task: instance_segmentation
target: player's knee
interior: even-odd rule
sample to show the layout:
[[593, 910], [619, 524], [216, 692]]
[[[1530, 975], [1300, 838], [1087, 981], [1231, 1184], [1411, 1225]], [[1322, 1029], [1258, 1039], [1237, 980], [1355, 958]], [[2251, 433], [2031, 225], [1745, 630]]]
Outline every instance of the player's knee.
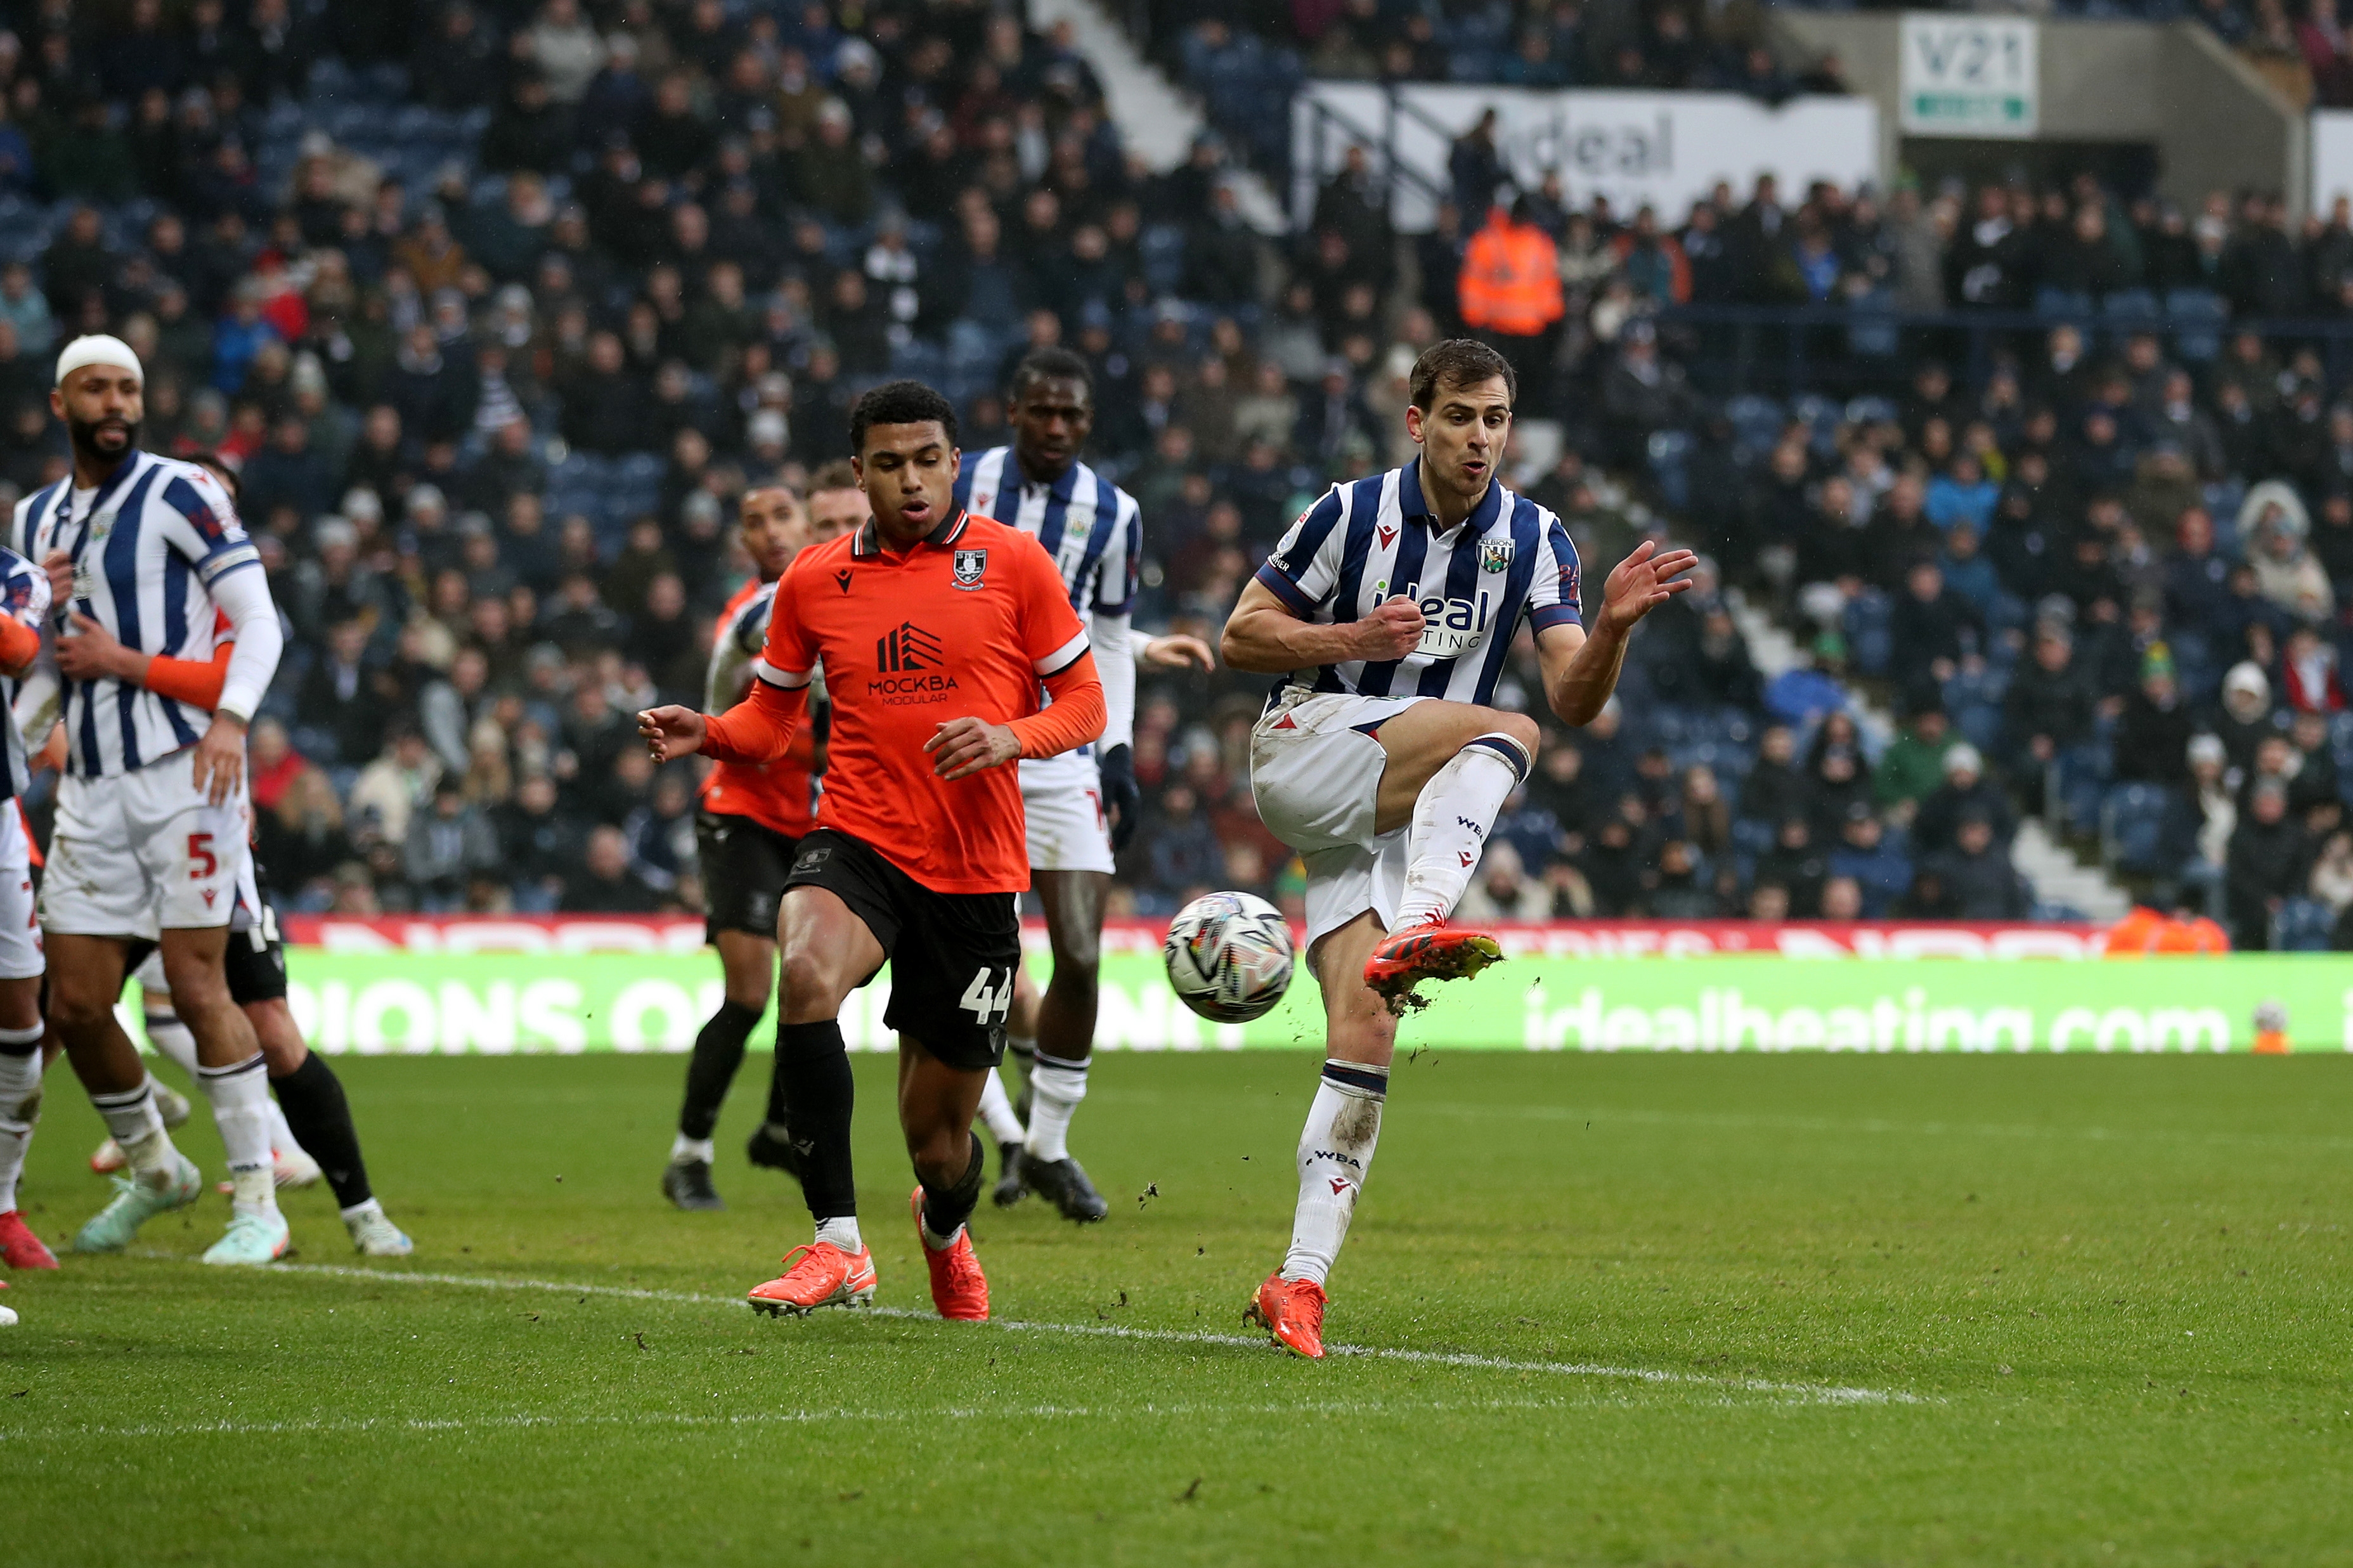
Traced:
[[724, 995], [728, 1002], [757, 1010], [765, 1010], [772, 990], [769, 965], [762, 964], [740, 969], [731, 966], [724, 976]]
[[1098, 989], [1100, 968], [1100, 943], [1092, 939], [1070, 944], [1057, 951], [1049, 988], [1060, 998], [1092, 997]]
[[1525, 713], [1495, 711], [1489, 714], [1491, 721], [1482, 732], [1504, 735], [1517, 743], [1533, 758], [1540, 742], [1540, 730], [1535, 721]]
[[100, 1026], [112, 1015], [112, 1001], [96, 989], [68, 982], [59, 976], [53, 979], [48, 1003], [49, 1018], [61, 1032], [69, 1036], [78, 1036]]
[[778, 982], [787, 1016], [797, 1016], [812, 1008], [821, 1009], [839, 1005], [839, 984], [833, 965], [819, 955], [805, 950], [787, 950], [780, 958]]

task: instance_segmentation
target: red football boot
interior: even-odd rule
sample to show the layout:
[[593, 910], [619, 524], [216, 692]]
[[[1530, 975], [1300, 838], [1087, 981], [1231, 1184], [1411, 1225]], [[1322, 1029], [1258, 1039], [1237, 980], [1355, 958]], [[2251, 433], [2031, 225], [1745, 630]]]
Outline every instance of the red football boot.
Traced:
[[974, 1251], [968, 1225], [961, 1228], [954, 1244], [944, 1249], [934, 1250], [921, 1237], [924, 1191], [919, 1184], [912, 1194], [911, 1207], [918, 1227], [919, 1240], [929, 1269], [932, 1297], [942, 1318], [952, 1321], [986, 1321], [988, 1317], [988, 1285]]
[[878, 1279], [870, 1249], [862, 1248], [854, 1257], [828, 1241], [799, 1246], [786, 1256], [781, 1276], [753, 1288], [746, 1297], [754, 1310], [770, 1316], [804, 1316], [822, 1307], [866, 1305], [871, 1301]]
[[1326, 1296], [1321, 1286], [1312, 1280], [1286, 1280], [1277, 1271], [1264, 1281], [1245, 1313], [1245, 1320], [1267, 1328], [1275, 1342], [1307, 1359], [1323, 1359], [1324, 1354], [1321, 1335]]
[[56, 1269], [59, 1266], [52, 1253], [26, 1223], [19, 1210], [0, 1213], [0, 1262], [12, 1269]]
[[1469, 978], [1504, 957], [1499, 942], [1491, 933], [1451, 928], [1439, 918], [1403, 927], [1381, 942], [1366, 963], [1363, 976], [1367, 986], [1382, 997], [1394, 1015], [1427, 1005], [1415, 992], [1422, 981]]

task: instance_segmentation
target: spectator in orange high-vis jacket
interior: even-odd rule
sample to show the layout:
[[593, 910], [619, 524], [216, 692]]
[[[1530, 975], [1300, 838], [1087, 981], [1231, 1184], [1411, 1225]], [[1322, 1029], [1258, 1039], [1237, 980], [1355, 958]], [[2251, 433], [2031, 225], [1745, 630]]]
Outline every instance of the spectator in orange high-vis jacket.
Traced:
[[1499, 204], [1490, 210], [1487, 224], [1468, 241], [1458, 285], [1459, 306], [1465, 327], [1502, 353], [1512, 366], [1518, 383], [1517, 409], [1540, 417], [1548, 407], [1550, 368], [1565, 312], [1556, 247], [1551, 237], [1531, 219], [1531, 206], [1524, 195], [1508, 210]]
[[2162, 884], [2153, 890], [2149, 903], [2134, 907], [2126, 916], [2107, 931], [2103, 952], [2109, 958], [2137, 958], [2153, 955], [2220, 955], [2231, 952], [2230, 939], [2221, 924], [2196, 912], [2179, 889]]

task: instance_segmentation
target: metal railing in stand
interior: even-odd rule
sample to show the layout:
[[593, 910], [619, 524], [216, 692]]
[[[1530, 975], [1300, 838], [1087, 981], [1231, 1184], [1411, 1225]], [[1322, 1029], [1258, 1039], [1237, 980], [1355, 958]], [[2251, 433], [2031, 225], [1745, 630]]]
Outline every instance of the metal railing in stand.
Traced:
[[1940, 357], [1968, 384], [1980, 384], [2004, 353], [2030, 374], [2049, 332], [2063, 323], [2079, 328], [2094, 355], [2137, 333], [2156, 334], [2175, 360], [2194, 369], [2221, 359], [2228, 338], [2246, 331], [2257, 334], [2276, 355], [2309, 346], [2319, 352], [2333, 388], [2353, 384], [2353, 317], [2231, 319], [2218, 298], [2200, 295], [2195, 309], [2091, 309], [1901, 310], [1867, 302], [1850, 306], [1676, 305], [1660, 310], [1655, 319], [1662, 327], [1680, 328], [1686, 358], [1696, 346], [1694, 372], [1715, 391], [1799, 393], [1883, 390], [1905, 384], [1923, 358]]
[[1367, 150], [1394, 220], [1397, 186], [1409, 185], [1433, 206], [1451, 195], [1448, 188], [1396, 157], [1397, 128], [1401, 118], [1415, 118], [1451, 142], [1452, 133], [1392, 88], [1385, 95], [1384, 122], [1378, 130], [1368, 126], [1307, 92], [1293, 99], [1293, 115], [1303, 110], [1307, 116], [1304, 148], [1298, 142], [1299, 126], [1294, 123], [1292, 200], [1293, 225], [1303, 232], [1311, 222], [1316, 199], [1328, 173], [1341, 165], [1332, 154], [1335, 145], [1361, 144]]

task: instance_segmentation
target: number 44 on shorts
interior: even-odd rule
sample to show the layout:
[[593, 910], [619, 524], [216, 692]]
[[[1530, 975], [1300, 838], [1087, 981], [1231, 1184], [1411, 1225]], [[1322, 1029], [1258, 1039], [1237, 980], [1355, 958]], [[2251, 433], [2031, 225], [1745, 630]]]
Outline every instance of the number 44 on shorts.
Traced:
[[[1014, 992], [1014, 970], [1009, 966], [1000, 971], [984, 965], [976, 973], [960, 999], [959, 1006], [975, 1014], [976, 1026], [985, 1027], [1003, 1022], [1008, 1014]], [[1001, 983], [995, 983], [995, 977], [1001, 974]]]

